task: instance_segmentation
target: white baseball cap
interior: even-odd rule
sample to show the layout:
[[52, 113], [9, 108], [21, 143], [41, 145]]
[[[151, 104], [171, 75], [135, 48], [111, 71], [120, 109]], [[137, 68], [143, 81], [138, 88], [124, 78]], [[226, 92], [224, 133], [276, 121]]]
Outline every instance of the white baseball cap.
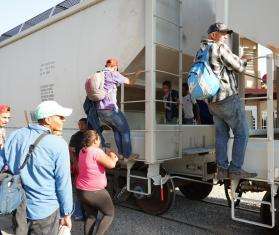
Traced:
[[52, 116], [58, 115], [56, 116], [61, 116], [65, 117], [70, 116], [73, 110], [72, 109], [63, 107], [60, 105], [55, 101], [44, 101], [38, 105], [35, 111], [35, 118], [38, 120]]

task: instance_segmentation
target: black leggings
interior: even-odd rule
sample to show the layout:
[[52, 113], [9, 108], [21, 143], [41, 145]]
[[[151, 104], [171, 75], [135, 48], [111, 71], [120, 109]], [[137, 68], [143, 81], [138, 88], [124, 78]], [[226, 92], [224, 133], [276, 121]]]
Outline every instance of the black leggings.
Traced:
[[89, 191], [77, 190], [77, 194], [80, 201], [81, 202], [86, 214], [86, 218], [84, 226], [84, 234], [87, 235], [92, 235], [94, 230], [94, 226], [97, 218], [98, 211], [102, 212], [103, 216], [98, 226], [96, 235], [103, 235], [107, 231], [111, 224], [113, 220], [114, 216], [114, 206], [111, 198], [107, 190], [103, 189], [104, 190], [93, 191]]

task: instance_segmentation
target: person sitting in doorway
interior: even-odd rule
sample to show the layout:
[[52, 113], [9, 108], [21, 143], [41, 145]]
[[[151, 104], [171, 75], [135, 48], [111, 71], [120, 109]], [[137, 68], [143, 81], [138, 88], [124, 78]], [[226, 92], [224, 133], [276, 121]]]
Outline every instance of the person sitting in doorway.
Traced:
[[177, 124], [178, 122], [179, 113], [178, 108], [178, 103], [179, 95], [178, 91], [172, 89], [172, 86], [170, 81], [164, 81], [162, 85], [163, 92], [164, 96], [163, 96], [165, 112], [165, 116], [166, 124]]

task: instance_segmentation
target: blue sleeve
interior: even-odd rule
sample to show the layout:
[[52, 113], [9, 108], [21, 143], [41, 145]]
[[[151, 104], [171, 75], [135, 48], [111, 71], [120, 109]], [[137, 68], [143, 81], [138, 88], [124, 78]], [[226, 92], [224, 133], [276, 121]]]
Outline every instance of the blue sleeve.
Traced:
[[4, 165], [8, 165], [9, 170], [14, 173], [15, 171], [16, 168], [17, 170], [20, 164], [20, 161], [16, 161], [17, 152], [16, 150], [18, 138], [17, 140], [17, 134], [19, 130], [15, 130], [17, 131], [12, 132], [7, 138], [4, 145], [4, 149], [0, 150], [0, 169], [2, 169]]
[[60, 210], [61, 216], [70, 215], [73, 211], [73, 204], [72, 187], [70, 171], [70, 158], [68, 148], [66, 142], [63, 140], [62, 146], [60, 146], [60, 149], [62, 149], [58, 155], [56, 159], [55, 172], [55, 177], [56, 191], [58, 198], [58, 199], [60, 206]]
[[0, 172], [4, 166], [4, 149], [0, 149]]

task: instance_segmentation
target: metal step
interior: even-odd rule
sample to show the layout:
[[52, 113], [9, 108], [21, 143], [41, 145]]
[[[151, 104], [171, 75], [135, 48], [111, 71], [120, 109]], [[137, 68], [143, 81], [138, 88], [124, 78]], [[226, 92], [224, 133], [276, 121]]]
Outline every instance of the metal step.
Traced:
[[200, 154], [213, 153], [215, 152], [215, 146], [211, 145], [210, 146], [202, 147], [195, 147], [185, 148], [182, 150], [182, 154], [183, 156], [190, 155]]

